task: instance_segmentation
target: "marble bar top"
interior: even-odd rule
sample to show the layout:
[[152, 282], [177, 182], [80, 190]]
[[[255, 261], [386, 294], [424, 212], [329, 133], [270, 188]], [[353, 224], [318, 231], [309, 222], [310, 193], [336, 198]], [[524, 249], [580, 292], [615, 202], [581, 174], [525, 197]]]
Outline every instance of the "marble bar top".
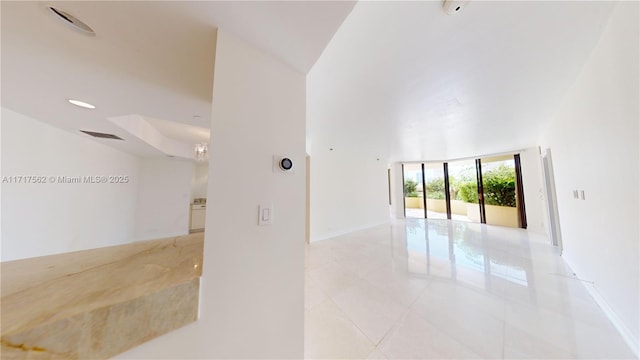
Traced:
[[[116, 305], [142, 301], [151, 294], [159, 294], [167, 289], [178, 286], [194, 288], [197, 303], [198, 278], [202, 275], [203, 232], [179, 237], [145, 241], [109, 247], [0, 263], [1, 285], [1, 331], [3, 350], [10, 339], [22, 336], [36, 329], [43, 329], [83, 314], [95, 313]], [[39, 350], [34, 344], [31, 349]], [[14, 344], [10, 346], [26, 346]]]

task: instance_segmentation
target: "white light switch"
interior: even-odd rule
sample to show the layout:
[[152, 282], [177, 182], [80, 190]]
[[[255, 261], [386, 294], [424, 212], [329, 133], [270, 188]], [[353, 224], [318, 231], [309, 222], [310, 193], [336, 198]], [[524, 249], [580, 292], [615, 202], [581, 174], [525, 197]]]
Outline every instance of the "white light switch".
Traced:
[[270, 205], [259, 205], [259, 222], [258, 220], [259, 225], [268, 225], [272, 224], [273, 218], [273, 207]]

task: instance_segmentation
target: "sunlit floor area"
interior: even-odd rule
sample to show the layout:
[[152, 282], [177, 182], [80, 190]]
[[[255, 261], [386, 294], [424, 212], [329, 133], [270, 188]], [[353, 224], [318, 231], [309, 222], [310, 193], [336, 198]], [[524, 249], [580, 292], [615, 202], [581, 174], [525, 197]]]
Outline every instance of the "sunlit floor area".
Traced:
[[305, 357], [310, 358], [334, 359], [523, 358], [549, 359], [588, 358], [597, 359], [634, 358], [633, 354], [598, 306], [545, 237], [522, 230], [453, 221], [410, 219], [368, 230], [309, 244], [307, 250], [306, 266], [305, 323]]
[[[405, 211], [407, 218], [411, 218], [424, 219], [424, 210], [422, 209], [407, 208]], [[427, 210], [427, 218], [432, 219], [447, 219], [446, 213], [435, 212], [433, 211]], [[456, 214], [452, 214], [452, 220], [471, 222], [469, 218], [463, 215]]]

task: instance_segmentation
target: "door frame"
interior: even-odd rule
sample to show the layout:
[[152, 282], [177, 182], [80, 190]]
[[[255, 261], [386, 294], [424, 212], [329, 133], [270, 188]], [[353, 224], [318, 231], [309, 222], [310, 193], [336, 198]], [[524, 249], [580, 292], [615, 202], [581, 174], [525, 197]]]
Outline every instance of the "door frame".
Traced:
[[561, 255], [563, 250], [562, 239], [557, 202], [557, 195], [555, 185], [552, 157], [551, 149], [547, 148], [541, 154], [543, 185], [545, 198], [547, 221], [548, 226], [547, 228], [548, 236], [554, 246], [558, 247]]
[[516, 204], [518, 215], [518, 221], [519, 227], [523, 229], [527, 229], [527, 225], [526, 210], [525, 205], [523, 184], [522, 175], [520, 154], [514, 154], [514, 158], [516, 181]]

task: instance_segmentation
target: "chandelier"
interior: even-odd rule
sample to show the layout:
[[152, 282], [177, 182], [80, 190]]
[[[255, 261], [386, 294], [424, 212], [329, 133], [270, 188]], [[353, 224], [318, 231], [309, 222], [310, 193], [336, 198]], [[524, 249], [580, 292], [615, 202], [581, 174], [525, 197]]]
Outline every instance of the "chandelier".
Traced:
[[204, 161], [208, 160], [208, 145], [205, 143], [200, 143], [195, 145], [195, 159], [198, 161]]

